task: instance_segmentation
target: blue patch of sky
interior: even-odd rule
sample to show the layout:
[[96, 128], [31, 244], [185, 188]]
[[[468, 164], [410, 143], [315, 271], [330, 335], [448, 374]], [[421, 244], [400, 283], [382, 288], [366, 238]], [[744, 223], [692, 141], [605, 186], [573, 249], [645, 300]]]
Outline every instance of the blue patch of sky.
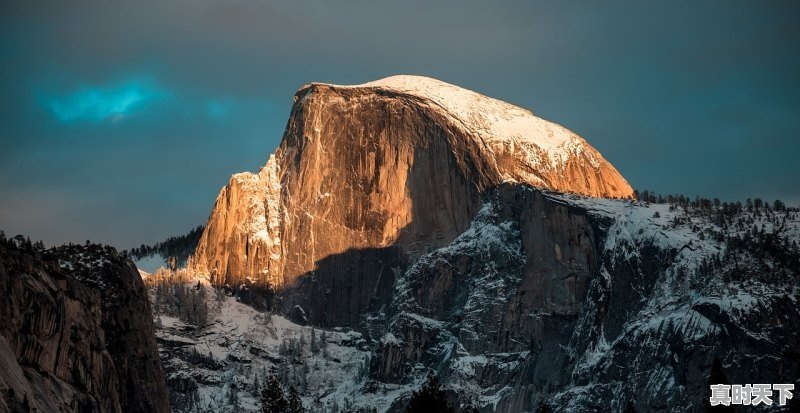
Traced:
[[47, 94], [40, 97], [41, 102], [58, 121], [65, 123], [118, 121], [134, 115], [142, 111], [155, 102], [167, 99], [171, 96], [171, 92], [150, 78], [129, 78], [113, 84], [105, 85], [85, 84], [70, 92], [56, 95]]

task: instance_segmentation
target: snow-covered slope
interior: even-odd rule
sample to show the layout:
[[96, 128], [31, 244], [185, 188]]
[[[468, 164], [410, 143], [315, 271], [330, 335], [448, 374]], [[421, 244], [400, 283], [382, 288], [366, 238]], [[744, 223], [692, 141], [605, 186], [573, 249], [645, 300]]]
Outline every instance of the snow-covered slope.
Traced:
[[[263, 314], [226, 295], [209, 325], [195, 330], [163, 316], [160, 334], [169, 373], [197, 384], [199, 397], [214, 408], [224, 405], [231, 382], [241, 391], [242, 405], [252, 408], [253, 399], [245, 393], [254, 373], [263, 370], [286, 377], [285, 362], [296, 367], [283, 382], [288, 386], [303, 383], [303, 368], [324, 379], [307, 381], [302, 393], [306, 408], [346, 411], [345, 405], [397, 413], [430, 370], [439, 376], [456, 406], [477, 406], [481, 412], [532, 412], [544, 405], [557, 412], [620, 411], [630, 404], [638, 411], [694, 411], [706, 401], [710, 366], [718, 360], [729, 382], [796, 383], [800, 357], [800, 290], [796, 282], [800, 269], [800, 212], [762, 208], [747, 209], [737, 204], [654, 204], [622, 200], [604, 200], [537, 191], [528, 187], [506, 185], [491, 192], [468, 228], [447, 245], [427, 251], [399, 272], [387, 306], [364, 309], [357, 331], [326, 329], [333, 357], [308, 350], [294, 356], [281, 349], [284, 339], [310, 341], [311, 329], [275, 315], [266, 323]], [[189, 362], [188, 351], [194, 348], [224, 366], [211, 373], [199, 361]]]
[[[398, 398], [414, 389], [419, 384], [415, 382], [399, 385], [370, 383], [368, 376], [373, 344], [361, 333], [347, 329], [322, 329], [299, 325], [281, 316], [255, 310], [232, 296], [213, 288], [203, 276], [183, 278], [179, 282], [204, 291], [209, 311], [207, 322], [200, 326], [187, 323], [174, 313], [163, 308], [165, 303], [161, 302], [162, 313], [155, 316], [156, 332], [169, 385], [172, 391], [172, 411], [234, 412], [237, 408], [243, 411], [259, 411], [258, 395], [267, 377], [275, 375], [287, 389], [291, 386], [298, 390], [307, 411], [319, 412], [362, 411], [384, 411]], [[151, 297], [155, 300], [156, 288], [151, 278]]]
[[621, 410], [629, 402], [639, 410], [698, 411], [707, 403], [709, 370], [715, 360], [720, 362], [730, 383], [771, 382], [797, 382], [798, 357], [800, 301], [800, 290], [796, 282], [800, 269], [799, 229], [800, 212], [765, 208], [746, 210], [739, 204], [726, 204], [708, 207], [581, 199], [577, 197], [555, 196], [583, 208], [606, 228], [603, 246], [604, 263], [599, 277], [592, 281], [584, 307], [566, 349], [573, 366], [567, 386], [548, 395], [548, 402], [562, 411], [603, 409], [609, 404]]

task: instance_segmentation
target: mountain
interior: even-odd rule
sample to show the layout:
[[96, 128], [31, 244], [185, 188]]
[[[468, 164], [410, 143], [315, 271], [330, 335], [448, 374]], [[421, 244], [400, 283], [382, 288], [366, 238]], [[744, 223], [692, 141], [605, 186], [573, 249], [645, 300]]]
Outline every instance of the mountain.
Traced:
[[46, 412], [170, 412], [164, 376], [160, 363], [146, 292], [135, 266], [112, 248], [93, 244], [64, 246], [47, 250], [40, 246], [34, 246], [20, 237], [8, 240], [1, 236], [0, 243], [0, 332], [0, 411], [15, 412], [39, 411]]
[[[259, 378], [275, 373], [284, 386], [297, 388], [305, 405], [314, 412], [362, 411], [401, 412], [431, 370], [438, 376], [451, 402], [461, 410], [472, 406], [483, 412], [702, 411], [707, 404], [711, 376], [733, 383], [798, 383], [800, 348], [800, 221], [798, 210], [776, 202], [731, 203], [677, 196], [638, 199], [620, 174], [579, 136], [516, 107], [431, 79], [403, 75], [357, 86], [312, 84], [298, 90], [282, 144], [258, 173], [235, 174], [218, 197], [188, 270], [156, 274], [147, 281], [160, 314], [157, 331], [176, 411], [256, 409]], [[324, 333], [329, 347], [321, 349], [319, 336]]]
[[[310, 273], [331, 283], [359, 284], [342, 298], [351, 308], [330, 323], [354, 322], [361, 310], [372, 305], [371, 292], [384, 293], [395, 276], [386, 264], [379, 277], [369, 263], [393, 261], [400, 265], [430, 249], [447, 245], [466, 229], [481, 206], [485, 191], [506, 181], [569, 193], [616, 198], [631, 198], [634, 192], [622, 176], [585, 140], [561, 126], [536, 117], [527, 110], [433, 79], [415, 76], [396, 76], [357, 86], [312, 84], [299, 89], [281, 145], [260, 172], [235, 174], [218, 197], [192, 263], [200, 271], [211, 273], [214, 284], [267, 286], [275, 290], [296, 284]], [[338, 262], [324, 267], [349, 267], [353, 278], [343, 281], [337, 269], [328, 275], [319, 263], [328, 258]], [[346, 255], [357, 250], [371, 257], [363, 264], [353, 264]], [[310, 316], [318, 320], [321, 315], [314, 310]]]

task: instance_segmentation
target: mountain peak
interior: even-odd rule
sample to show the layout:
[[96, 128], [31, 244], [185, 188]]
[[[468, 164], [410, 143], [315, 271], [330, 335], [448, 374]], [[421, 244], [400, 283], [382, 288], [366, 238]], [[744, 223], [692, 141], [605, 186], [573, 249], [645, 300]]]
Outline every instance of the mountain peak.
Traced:
[[531, 111], [437, 79], [415, 75], [396, 75], [358, 85], [339, 85], [320, 83], [312, 83], [311, 85], [323, 85], [335, 88], [370, 88], [381, 89], [414, 96], [428, 101], [457, 119], [467, 128], [479, 133], [480, 137], [488, 142], [497, 140], [510, 142], [519, 141], [532, 143], [546, 150], [555, 152], [559, 147], [583, 141], [578, 135], [562, 126], [535, 116]]
[[[470, 136], [479, 140], [482, 145], [492, 149], [494, 158], [504, 158], [507, 167], [502, 173], [506, 181], [514, 181], [563, 192], [569, 192], [598, 197], [633, 198], [633, 190], [624, 178], [585, 139], [562, 125], [535, 116], [531, 111], [434, 78], [414, 75], [396, 75], [358, 85], [340, 85], [324, 83], [312, 83], [301, 88], [298, 95], [317, 88], [322, 88], [343, 91], [361, 90], [367, 93], [387, 93], [414, 97], [422, 105], [445, 116], [455, 126]], [[598, 182], [583, 185], [587, 181], [573, 171], [581, 168], [590, 175], [604, 175]]]
[[336, 88], [377, 88], [411, 95], [428, 100], [459, 119], [467, 126], [485, 133], [484, 138], [502, 140], [524, 140], [548, 147], [563, 144], [578, 136], [562, 126], [535, 116], [531, 111], [468, 89], [429, 77], [414, 75], [396, 75], [358, 85], [339, 85], [320, 83], [312, 83], [312, 85], [324, 85]]

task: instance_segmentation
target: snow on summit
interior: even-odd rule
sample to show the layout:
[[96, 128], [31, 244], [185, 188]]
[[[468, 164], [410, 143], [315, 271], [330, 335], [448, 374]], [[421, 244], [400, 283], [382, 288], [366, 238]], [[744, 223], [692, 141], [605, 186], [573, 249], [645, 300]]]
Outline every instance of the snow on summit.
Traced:
[[[465, 128], [477, 133], [484, 142], [489, 143], [533, 144], [548, 154], [551, 162], [563, 164], [575, 150], [579, 150], [587, 145], [584, 139], [563, 126], [540, 118], [534, 115], [530, 111], [482, 94], [429, 77], [413, 75], [397, 75], [359, 85], [346, 86], [325, 84], [329, 86], [344, 88], [380, 88], [407, 94], [428, 100], [458, 120]], [[589, 157], [595, 167], [600, 161], [590, 150]]]

